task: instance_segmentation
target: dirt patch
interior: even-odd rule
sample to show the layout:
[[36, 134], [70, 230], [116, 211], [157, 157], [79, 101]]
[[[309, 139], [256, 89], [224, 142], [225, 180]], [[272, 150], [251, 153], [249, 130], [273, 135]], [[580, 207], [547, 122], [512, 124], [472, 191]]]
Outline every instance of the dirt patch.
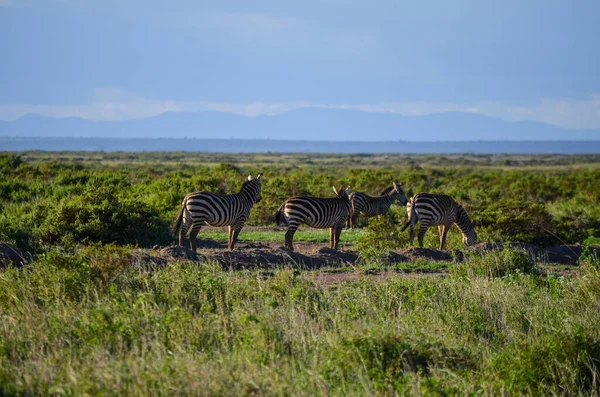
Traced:
[[356, 253], [345, 251], [337, 251], [326, 248], [322, 248], [309, 253], [291, 252], [284, 247], [273, 247], [262, 244], [259, 248], [252, 248], [247, 245], [231, 251], [227, 250], [203, 250], [202, 253], [206, 258], [214, 260], [218, 262], [228, 269], [269, 268], [284, 265], [291, 265], [298, 268], [311, 269], [315, 269], [326, 267], [344, 266], [349, 263], [356, 263], [358, 256]]
[[388, 259], [389, 263], [393, 264], [409, 262], [411, 261], [411, 258], [405, 255], [403, 255], [393, 251], [390, 251], [389, 254]]
[[0, 242], [0, 268], [5, 268], [9, 266], [22, 267], [27, 266], [32, 260], [32, 256], [28, 253], [5, 242]]
[[[505, 248], [518, 249], [524, 250], [531, 254], [536, 260], [545, 263], [550, 263], [568, 265], [577, 265], [581, 255], [587, 248], [580, 244], [564, 245], [547, 248], [541, 248], [529, 244], [517, 242], [510, 242], [508, 243], [481, 243], [468, 248], [464, 252], [469, 252], [484, 253], [492, 251], [501, 251]], [[594, 246], [587, 247], [589, 252], [596, 255], [600, 255], [600, 247]]]
[[[340, 250], [329, 249], [325, 243], [303, 242], [294, 243], [295, 251], [291, 252], [278, 242], [239, 242], [234, 250], [228, 250], [225, 242], [212, 242], [206, 244], [201, 244], [197, 253], [175, 245], [159, 249], [156, 255], [150, 255], [146, 257], [140, 254], [136, 259], [136, 263], [149, 262], [155, 266], [163, 266], [167, 260], [190, 260], [195, 261], [214, 260], [227, 269], [272, 268], [276, 266], [288, 265], [302, 269], [316, 269], [327, 267], [353, 266], [359, 263], [360, 258], [359, 254], [351, 249], [353, 245], [347, 244], [342, 245]], [[540, 262], [568, 265], [576, 265], [579, 258], [586, 248], [580, 245], [565, 245], [545, 249], [523, 243], [511, 242], [509, 243], [481, 243], [463, 250], [443, 251], [428, 248], [412, 247], [404, 250], [390, 251], [388, 263], [392, 264], [409, 262], [417, 260], [448, 262], [460, 262], [470, 253], [484, 254], [489, 252], [500, 251], [508, 247], [514, 249], [521, 249], [528, 252]], [[600, 247], [589, 247], [590, 252], [600, 255]]]
[[147, 268], [161, 268], [167, 265], [168, 261], [167, 257], [149, 254], [147, 250], [139, 249], [135, 249], [131, 255], [131, 263], [134, 267]]
[[159, 257], [167, 259], [190, 260], [198, 261], [202, 258], [196, 252], [192, 251], [188, 248], [183, 248], [177, 245], [172, 245], [159, 250], [158, 255]]
[[546, 250], [548, 254], [550, 260], [557, 258], [562, 258], [568, 260], [572, 262], [576, 262], [587, 248], [588, 252], [593, 255], [600, 257], [600, 247], [596, 246], [589, 246], [587, 247], [580, 244], [575, 244], [571, 245], [564, 245], [550, 248]]

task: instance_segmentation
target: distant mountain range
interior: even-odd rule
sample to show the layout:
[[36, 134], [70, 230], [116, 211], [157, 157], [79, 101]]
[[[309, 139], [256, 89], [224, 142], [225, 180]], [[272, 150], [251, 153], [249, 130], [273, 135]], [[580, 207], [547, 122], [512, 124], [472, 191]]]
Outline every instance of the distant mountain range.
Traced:
[[270, 116], [247, 117], [224, 112], [167, 113], [144, 119], [120, 121], [96, 121], [78, 118], [55, 118], [33, 115], [26, 115], [14, 121], [0, 121], [0, 137], [59, 137], [144, 138], [251, 139], [273, 139], [319, 141], [483, 141], [600, 140], [600, 129], [577, 130], [560, 128], [545, 123], [525, 121], [511, 122], [491, 117], [466, 113], [452, 112], [420, 116], [406, 116], [390, 113], [376, 113], [357, 110], [348, 110], [313, 108], [305, 108]]

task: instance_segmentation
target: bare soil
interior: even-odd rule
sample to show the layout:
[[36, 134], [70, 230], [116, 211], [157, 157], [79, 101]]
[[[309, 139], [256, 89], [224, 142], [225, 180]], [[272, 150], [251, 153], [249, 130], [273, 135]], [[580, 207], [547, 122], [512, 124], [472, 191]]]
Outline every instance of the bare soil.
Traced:
[[[226, 243], [209, 240], [199, 240], [198, 245], [198, 254], [194, 253], [189, 250], [171, 246], [161, 249], [158, 253], [158, 257], [191, 260], [203, 258], [215, 260], [227, 269], [270, 268], [274, 266], [288, 265], [303, 269], [319, 269], [325, 267], [334, 267], [353, 266], [359, 263], [360, 257], [359, 253], [352, 250], [352, 245], [343, 243], [340, 250], [329, 249], [327, 243], [302, 242], [294, 242], [295, 251], [291, 252], [277, 242], [267, 242], [253, 243], [239, 242], [234, 250], [228, 250]], [[466, 255], [479, 254], [495, 251], [501, 251], [506, 247], [525, 250], [540, 262], [550, 264], [577, 265], [579, 258], [586, 248], [580, 244], [558, 246], [550, 248], [542, 248], [527, 244], [515, 242], [502, 244], [498, 243], [481, 243], [463, 250], [443, 251], [428, 248], [412, 247], [403, 250], [389, 251], [389, 264], [396, 264], [421, 260], [443, 262], [458, 262], [463, 261]], [[600, 247], [590, 246], [588, 251], [600, 256]]]
[[[137, 249], [132, 252], [131, 261], [134, 266], [146, 268], [160, 268], [168, 265], [169, 261], [178, 260], [195, 261], [214, 260], [229, 270], [264, 268], [269, 270], [275, 267], [288, 266], [304, 270], [315, 270], [326, 268], [354, 267], [360, 262], [360, 256], [349, 243], [341, 244], [341, 250], [331, 250], [326, 243], [302, 242], [294, 242], [295, 251], [291, 252], [278, 242], [239, 242], [234, 250], [228, 250], [225, 241], [199, 240], [197, 252], [174, 245], [163, 247], [156, 246], [153, 250], [145, 249]], [[452, 263], [462, 261], [467, 256], [502, 250], [506, 248], [521, 249], [526, 251], [541, 263], [576, 266], [585, 250], [592, 255], [600, 255], [600, 247], [596, 246], [585, 247], [579, 244], [557, 246], [549, 248], [542, 248], [522, 243], [513, 242], [504, 244], [496, 243], [481, 243], [463, 250], [443, 251], [429, 248], [411, 247], [406, 249], [389, 252], [388, 261], [391, 265], [421, 260]], [[446, 270], [425, 271], [418, 270], [388, 270], [379, 272], [360, 270], [337, 272], [321, 271], [306, 273], [302, 275], [324, 285], [366, 278], [419, 277], [441, 275], [446, 274]], [[0, 242], [0, 268], [9, 266], [24, 267], [32, 261], [31, 255], [9, 244]], [[274, 229], [261, 227], [261, 231]]]

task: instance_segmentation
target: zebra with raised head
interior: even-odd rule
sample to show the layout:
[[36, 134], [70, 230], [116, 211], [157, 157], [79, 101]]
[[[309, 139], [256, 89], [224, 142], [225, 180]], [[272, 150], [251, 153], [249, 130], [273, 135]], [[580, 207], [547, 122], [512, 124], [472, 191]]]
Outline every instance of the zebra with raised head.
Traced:
[[387, 188], [382, 192], [380, 196], [374, 197], [362, 192], [354, 192], [350, 194], [350, 199], [352, 207], [347, 222], [347, 227], [351, 228], [355, 226], [358, 215], [361, 214], [367, 217], [386, 215], [394, 200], [398, 200], [402, 205], [406, 205], [408, 200], [401, 186], [394, 182], [392, 187]]
[[409, 200], [407, 206], [408, 219], [402, 229], [403, 232], [410, 224], [410, 244], [412, 247], [414, 240], [414, 230], [417, 222], [420, 221], [418, 240], [420, 247], [423, 247], [423, 239], [428, 227], [437, 225], [439, 234], [440, 243], [439, 250], [443, 249], [448, 231], [453, 224], [457, 225], [463, 235], [463, 243], [467, 246], [477, 243], [476, 221], [472, 221], [462, 206], [449, 196], [440, 194], [422, 193], [418, 193]]
[[189, 232], [191, 250], [196, 251], [196, 238], [201, 228], [205, 222], [212, 226], [228, 226], [228, 248], [233, 249], [239, 234], [249, 216], [253, 205], [261, 200], [261, 186], [262, 172], [256, 178], [251, 175], [248, 176], [248, 180], [244, 182], [239, 193], [227, 195], [221, 195], [208, 192], [196, 192], [188, 194], [183, 200], [181, 208], [174, 227], [175, 232], [179, 231], [179, 246], [184, 247], [187, 233]]
[[351, 207], [349, 198], [350, 186], [345, 189], [341, 186], [337, 191], [334, 186], [332, 190], [336, 193], [336, 198], [319, 198], [308, 196], [290, 197], [279, 208], [275, 216], [277, 225], [283, 222], [288, 225], [288, 229], [285, 235], [285, 246], [293, 252], [293, 237], [300, 224], [304, 223], [311, 227], [318, 228], [330, 228], [330, 248], [337, 249], [341, 232], [344, 226]]

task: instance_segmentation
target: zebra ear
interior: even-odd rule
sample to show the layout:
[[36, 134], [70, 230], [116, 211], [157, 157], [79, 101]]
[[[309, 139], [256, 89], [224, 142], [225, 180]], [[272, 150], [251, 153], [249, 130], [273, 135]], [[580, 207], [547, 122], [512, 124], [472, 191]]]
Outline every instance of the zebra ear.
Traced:
[[336, 195], [338, 195], [338, 191], [336, 190], [335, 186], [332, 186], [333, 190]]
[[248, 181], [252, 181], [254, 179], [252, 175], [250, 174], [248, 177]]
[[394, 181], [393, 184], [394, 190], [398, 191], [398, 188], [402, 186], [398, 186]]
[[259, 173], [257, 177], [255, 178], [260, 181], [262, 179], [263, 175], [262, 173]]

